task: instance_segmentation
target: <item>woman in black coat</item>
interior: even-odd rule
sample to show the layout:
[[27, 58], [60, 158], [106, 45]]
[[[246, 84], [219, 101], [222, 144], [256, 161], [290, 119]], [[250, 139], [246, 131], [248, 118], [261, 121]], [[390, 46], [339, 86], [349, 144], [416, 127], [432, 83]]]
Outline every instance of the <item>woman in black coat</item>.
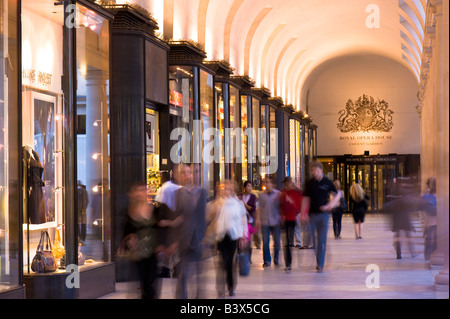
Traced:
[[369, 198], [365, 193], [360, 184], [354, 183], [350, 189], [350, 206], [354, 221], [355, 239], [362, 239], [361, 235], [362, 229], [362, 225], [364, 222], [365, 215], [368, 208], [368, 204], [367, 201]]

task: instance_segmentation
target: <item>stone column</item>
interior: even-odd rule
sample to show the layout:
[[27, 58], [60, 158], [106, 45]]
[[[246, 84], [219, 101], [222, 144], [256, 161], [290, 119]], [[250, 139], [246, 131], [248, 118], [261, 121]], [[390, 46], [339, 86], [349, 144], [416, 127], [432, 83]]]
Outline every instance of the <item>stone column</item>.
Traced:
[[431, 2], [436, 8], [436, 27], [437, 61], [438, 71], [436, 84], [437, 110], [440, 116], [440, 120], [437, 124], [437, 137], [439, 149], [437, 171], [437, 211], [438, 233], [438, 247], [443, 256], [443, 267], [439, 273], [435, 276], [435, 283], [438, 289], [441, 288], [448, 291], [449, 279], [449, 155], [448, 123], [449, 115], [449, 102], [448, 98], [449, 88], [449, 72], [448, 61], [449, 57], [448, 22], [448, 1], [436, 0]]
[[[108, 146], [107, 133], [108, 127], [106, 89], [106, 77], [103, 71], [99, 70], [88, 70], [86, 78], [86, 174], [87, 178], [86, 185], [89, 197], [89, 205], [87, 211], [87, 215], [88, 231], [92, 229], [92, 222], [98, 218], [102, 218], [103, 204], [102, 194], [105, 192], [104, 187], [107, 187], [108, 173], [107, 167], [108, 159]], [[94, 191], [93, 188], [100, 183], [102, 185]]]

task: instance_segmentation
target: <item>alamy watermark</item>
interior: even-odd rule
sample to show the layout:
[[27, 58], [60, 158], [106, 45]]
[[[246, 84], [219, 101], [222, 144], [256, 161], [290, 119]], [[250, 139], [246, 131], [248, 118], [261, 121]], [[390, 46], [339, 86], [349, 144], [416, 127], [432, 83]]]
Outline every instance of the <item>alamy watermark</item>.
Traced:
[[366, 18], [365, 23], [367, 28], [371, 29], [372, 28], [380, 28], [380, 9], [378, 5], [376, 4], [370, 4], [366, 6], [366, 13], [370, 13], [369, 14]]
[[71, 264], [66, 267], [66, 272], [70, 273], [67, 277], [65, 281], [65, 284], [68, 289], [79, 288], [80, 288], [80, 275], [78, 267], [79, 266], [75, 264]]
[[370, 273], [366, 278], [365, 283], [366, 287], [370, 289], [376, 288], [380, 288], [380, 269], [378, 265], [374, 264], [370, 264], [366, 266], [366, 273]]
[[[188, 129], [181, 127], [176, 128], [171, 131], [170, 140], [177, 141], [171, 148], [170, 153], [170, 158], [172, 162], [176, 164], [182, 163], [204, 163], [209, 164], [214, 163], [243, 163], [247, 160], [247, 163], [260, 163], [260, 173], [271, 174], [276, 173], [278, 166], [278, 128], [272, 128], [268, 129], [264, 128], [247, 128], [244, 130], [241, 128], [225, 128], [223, 133], [217, 128], [205, 128], [201, 134], [202, 120], [193, 120], [192, 125], [192, 134]], [[241, 148], [246, 145], [246, 149]], [[246, 140], [246, 144], [242, 142]]]

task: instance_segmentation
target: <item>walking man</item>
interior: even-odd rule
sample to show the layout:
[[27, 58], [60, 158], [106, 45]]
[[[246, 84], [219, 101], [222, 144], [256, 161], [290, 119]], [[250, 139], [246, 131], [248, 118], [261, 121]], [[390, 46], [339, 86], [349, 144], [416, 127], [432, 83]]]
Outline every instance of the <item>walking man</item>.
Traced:
[[[340, 198], [340, 193], [338, 193], [332, 181], [331, 181], [323, 174], [323, 165], [319, 162], [315, 161], [310, 164], [312, 177], [305, 184], [302, 201], [301, 218], [304, 222], [309, 219], [312, 237], [316, 255], [316, 260], [317, 264], [316, 268], [317, 272], [323, 272], [326, 249], [326, 245], [329, 217], [329, 212], [338, 205]], [[330, 194], [333, 195], [330, 200]]]
[[263, 258], [264, 260], [263, 267], [270, 267], [271, 263], [270, 246], [270, 236], [271, 234], [274, 242], [274, 262], [275, 266], [279, 265], [280, 235], [280, 216], [279, 212], [280, 200], [280, 192], [274, 188], [273, 180], [269, 177], [266, 177], [264, 181], [265, 191], [260, 194], [257, 206], [258, 223], [261, 227], [263, 243]]

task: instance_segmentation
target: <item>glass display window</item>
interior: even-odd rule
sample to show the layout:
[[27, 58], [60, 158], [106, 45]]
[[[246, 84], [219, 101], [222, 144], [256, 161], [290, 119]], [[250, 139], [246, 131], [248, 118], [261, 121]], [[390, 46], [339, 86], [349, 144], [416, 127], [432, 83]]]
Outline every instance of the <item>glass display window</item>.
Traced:
[[[248, 180], [248, 135], [244, 134], [242, 136], [242, 146], [241, 150], [242, 154], [242, 183], [243, 183]], [[248, 125], [249, 121], [248, 116], [248, 100], [251, 98], [245, 95], [241, 95], [241, 126], [243, 133], [248, 129]]]
[[224, 84], [220, 82], [215, 83], [216, 106], [215, 127], [218, 131], [219, 135], [216, 139], [216, 149], [220, 152], [218, 160], [216, 163], [218, 166], [218, 181], [222, 181], [226, 178], [225, 173], [225, 153], [224, 149], [225, 141], [225, 115], [224, 92]]
[[176, 154], [170, 155], [173, 162], [178, 163], [182, 162], [187, 163], [191, 163], [192, 159], [193, 146], [192, 145], [192, 138], [194, 114], [193, 92], [194, 80], [194, 67], [188, 66], [169, 66], [169, 112], [170, 130], [171, 134], [175, 129], [185, 129], [190, 135], [184, 141], [182, 135], [178, 135], [178, 140], [170, 140], [170, 145], [171, 153], [174, 149]]
[[230, 131], [230, 149], [229, 147], [230, 155], [230, 179], [237, 181], [237, 165], [242, 164], [237, 160], [238, 152], [238, 145], [239, 141], [235, 133], [235, 129], [240, 128], [240, 106], [239, 89], [229, 84], [229, 90], [230, 94], [229, 99], [229, 115], [230, 121], [229, 125]]
[[251, 113], [253, 129], [255, 133], [253, 137], [254, 141], [251, 145], [257, 148], [253, 150], [252, 159], [252, 171], [253, 187], [258, 190], [261, 190], [262, 184], [260, 168], [261, 166], [260, 156], [261, 152], [259, 148], [260, 148], [260, 136], [258, 130], [261, 126], [261, 109], [260, 102], [257, 98], [252, 98], [252, 115]]
[[19, 209], [19, 187], [19, 178], [18, 173], [21, 166], [18, 155], [21, 150], [17, 148], [20, 142], [18, 129], [19, 125], [18, 112], [18, 77], [20, 73], [18, 67], [17, 29], [18, 18], [17, 1], [7, 0], [0, 0], [0, 121], [0, 294], [10, 291], [20, 285], [20, 273], [19, 254], [20, 240], [21, 218], [18, 213]]
[[78, 241], [82, 258], [78, 258], [79, 265], [110, 261], [111, 220], [110, 203], [110, 158], [109, 119], [109, 86], [110, 82], [109, 57], [109, 21], [100, 15], [86, 7], [77, 4], [76, 64], [77, 78], [77, 102], [76, 106], [78, 115], [85, 115], [79, 118], [79, 126], [84, 126], [86, 130], [77, 132], [77, 189]]
[[211, 197], [214, 195], [214, 155], [212, 151], [208, 152], [207, 145], [214, 142], [215, 136], [212, 134], [207, 134], [206, 130], [214, 128], [214, 99], [213, 80], [213, 76], [204, 70], [200, 70], [200, 111], [201, 131], [200, 129], [201, 143], [202, 166], [201, 183], [202, 187], [206, 189]]
[[[23, 223], [24, 249], [23, 255], [24, 273], [32, 273], [31, 264], [43, 232], [48, 232], [52, 242], [63, 237], [64, 225], [63, 209], [64, 201], [64, 182], [63, 171], [64, 167], [63, 152], [65, 147], [63, 135], [64, 127], [63, 97], [60, 78], [63, 74], [62, 69], [62, 47], [64, 12], [62, 6], [54, 6], [52, 2], [45, 2], [40, 6], [36, 6], [34, 1], [24, 0], [22, 4], [21, 28], [22, 32], [22, 144], [23, 170]], [[64, 256], [64, 249], [55, 256], [58, 263]], [[53, 8], [52, 14], [48, 14], [49, 8]]]
[[147, 188], [148, 198], [150, 202], [154, 199], [161, 184], [160, 167], [160, 159], [159, 136], [159, 113], [152, 109], [146, 107], [146, 124], [145, 128], [146, 132], [146, 160]]

